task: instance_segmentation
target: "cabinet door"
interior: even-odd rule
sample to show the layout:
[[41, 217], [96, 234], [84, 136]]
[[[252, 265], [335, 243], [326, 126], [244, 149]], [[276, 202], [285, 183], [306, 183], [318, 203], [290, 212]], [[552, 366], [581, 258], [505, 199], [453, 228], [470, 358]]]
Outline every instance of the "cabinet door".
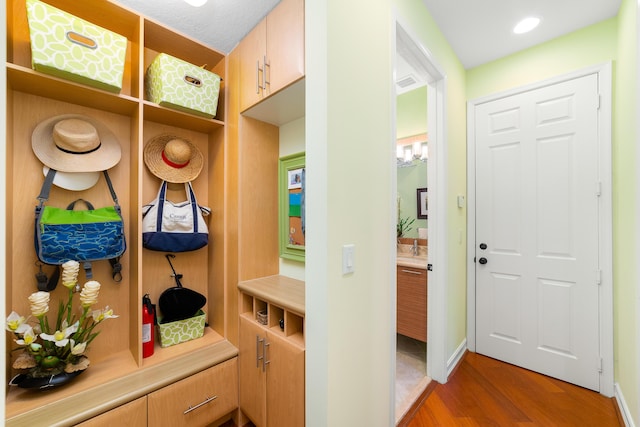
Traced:
[[131, 427], [147, 427], [147, 397], [145, 396], [120, 406], [77, 425], [76, 427], [110, 427], [114, 426]]
[[267, 369], [267, 427], [303, 427], [305, 415], [305, 349], [288, 341], [282, 336], [272, 332], [267, 332], [267, 347], [266, 351]]
[[264, 94], [262, 87], [265, 83], [266, 76], [264, 74], [264, 62], [266, 55], [266, 17], [241, 41], [238, 47], [239, 51], [240, 97], [240, 111], [243, 111], [255, 104], [263, 98]]
[[239, 355], [238, 353], [239, 366], [240, 398], [240, 408], [256, 425], [261, 427], [265, 426], [266, 416], [266, 376], [263, 367], [263, 361], [257, 358], [263, 356], [263, 342], [257, 340], [262, 340], [266, 337], [263, 328], [254, 321], [241, 316], [240, 321]]
[[267, 44], [266, 50], [267, 60], [266, 74], [267, 80], [267, 96], [289, 85], [304, 76], [304, 0], [282, 0], [267, 16], [266, 36]]
[[160, 427], [165, 426], [169, 427], [184, 426], [206, 426], [237, 408], [238, 384], [238, 370], [237, 359], [234, 358], [154, 392], [148, 395], [148, 414], [149, 426]]
[[427, 277], [426, 270], [399, 266], [397, 268], [397, 333], [425, 342], [427, 341]]

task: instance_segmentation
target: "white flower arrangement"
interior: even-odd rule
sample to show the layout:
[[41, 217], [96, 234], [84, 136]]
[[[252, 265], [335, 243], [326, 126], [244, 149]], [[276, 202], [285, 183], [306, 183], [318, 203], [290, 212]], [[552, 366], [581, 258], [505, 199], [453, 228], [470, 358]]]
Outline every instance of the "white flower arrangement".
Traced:
[[[6, 320], [6, 329], [15, 335], [14, 340], [18, 346], [17, 350], [24, 350], [13, 362], [13, 368], [24, 371], [31, 377], [45, 377], [64, 372], [70, 373], [86, 369], [89, 365], [89, 360], [85, 354], [89, 345], [100, 332], [93, 329], [104, 320], [118, 317], [109, 306], [98, 310], [91, 310], [92, 305], [97, 304], [100, 287], [100, 283], [96, 281], [87, 281], [79, 295], [80, 307], [79, 313], [73, 313], [73, 300], [79, 268], [79, 262], [69, 261], [62, 265], [62, 283], [68, 290], [67, 302], [60, 301], [55, 327], [50, 327], [48, 319], [50, 293], [41, 291], [29, 295], [31, 314], [27, 319], [13, 310]], [[38, 320], [30, 324], [31, 316]]]

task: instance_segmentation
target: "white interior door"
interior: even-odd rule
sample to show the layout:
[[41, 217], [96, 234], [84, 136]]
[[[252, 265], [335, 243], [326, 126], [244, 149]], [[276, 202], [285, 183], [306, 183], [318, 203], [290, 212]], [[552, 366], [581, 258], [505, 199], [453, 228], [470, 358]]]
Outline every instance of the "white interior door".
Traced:
[[480, 104], [475, 107], [476, 163], [476, 352], [594, 390], [599, 390], [600, 365], [598, 320], [600, 271], [598, 255], [599, 236], [598, 125], [599, 96], [597, 75], [593, 74]]

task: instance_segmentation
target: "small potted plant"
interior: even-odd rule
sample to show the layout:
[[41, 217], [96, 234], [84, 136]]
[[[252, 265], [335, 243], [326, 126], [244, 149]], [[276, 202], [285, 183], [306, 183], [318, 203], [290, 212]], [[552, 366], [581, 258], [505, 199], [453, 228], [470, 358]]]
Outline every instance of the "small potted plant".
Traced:
[[17, 348], [13, 351], [22, 351], [14, 360], [12, 367], [20, 373], [11, 380], [10, 384], [25, 388], [46, 389], [66, 383], [89, 367], [89, 359], [85, 354], [89, 345], [100, 333], [94, 329], [105, 320], [118, 317], [107, 305], [104, 309], [92, 310], [97, 303], [101, 283], [94, 281], [87, 281], [80, 292], [78, 309], [74, 310], [73, 305], [79, 267], [79, 262], [69, 261], [62, 265], [62, 283], [68, 290], [68, 298], [66, 302], [60, 301], [55, 324], [50, 323], [48, 317], [50, 296], [48, 292], [38, 291], [29, 296], [31, 315], [26, 318], [13, 310], [6, 320], [6, 330], [13, 334]]
[[398, 222], [397, 223], [397, 239], [401, 238], [404, 234], [412, 229], [411, 225], [415, 222], [415, 218], [405, 217], [407, 218], [399, 218]]

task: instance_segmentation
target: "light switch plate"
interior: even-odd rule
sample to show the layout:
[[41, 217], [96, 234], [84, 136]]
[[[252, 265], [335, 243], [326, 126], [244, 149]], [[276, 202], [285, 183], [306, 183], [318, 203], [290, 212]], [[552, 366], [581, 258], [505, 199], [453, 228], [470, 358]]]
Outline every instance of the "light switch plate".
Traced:
[[343, 275], [354, 273], [355, 269], [355, 244], [349, 244], [347, 245], [343, 245], [342, 252], [342, 271]]

